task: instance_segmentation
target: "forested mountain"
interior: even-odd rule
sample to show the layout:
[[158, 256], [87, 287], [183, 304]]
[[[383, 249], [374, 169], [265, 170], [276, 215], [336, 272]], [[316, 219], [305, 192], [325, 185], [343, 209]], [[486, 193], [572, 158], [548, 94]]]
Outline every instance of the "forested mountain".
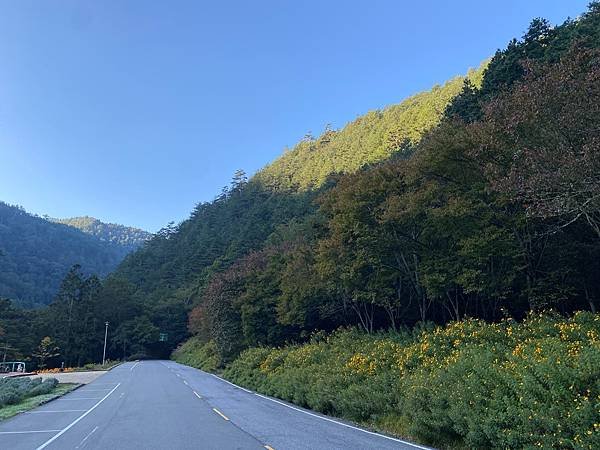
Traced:
[[[445, 84], [411, 97], [403, 102], [380, 111], [373, 111], [337, 131], [327, 128], [319, 138], [305, 138], [296, 146], [248, 181], [242, 171], [235, 174], [229, 187], [225, 188], [214, 201], [198, 205], [187, 220], [177, 226], [171, 225], [160, 231], [144, 248], [125, 259], [116, 273], [128, 279], [146, 294], [177, 297], [187, 304], [191, 303], [210, 275], [223, 269], [236, 259], [262, 246], [266, 239], [285, 224], [301, 222], [316, 211], [314, 199], [320, 192], [328, 190], [337, 174], [354, 172], [361, 167], [393, 156], [404, 158], [410, 156], [411, 149], [427, 131], [437, 124], [450, 100], [460, 92], [466, 79], [475, 86], [480, 85], [485, 63], [479, 69], [470, 71], [466, 77], [456, 77]], [[333, 177], [329, 185], [322, 185], [328, 177]]]
[[[219, 361], [227, 362], [245, 348], [300, 340], [316, 330], [330, 330], [342, 325], [357, 325], [368, 333], [381, 329], [395, 329], [429, 321], [444, 323], [470, 316], [496, 321], [506, 315], [521, 318], [529, 311], [552, 309], [565, 313], [580, 309], [596, 310], [600, 291], [598, 279], [600, 196], [598, 133], [600, 7], [594, 2], [587, 13], [556, 28], [536, 18], [525, 35], [496, 53], [485, 70], [479, 88], [473, 73], [450, 103], [443, 113], [434, 101], [406, 103], [417, 108], [399, 116], [394, 107], [359, 119], [338, 132], [327, 130], [317, 139], [307, 139], [237, 190], [234, 199], [226, 196], [194, 213], [213, 211], [215, 223], [244, 220], [254, 200], [266, 204], [255, 192], [286, 193], [291, 200], [301, 193], [313, 200], [304, 216], [290, 214], [262, 244], [259, 238], [247, 245], [225, 227], [200, 235], [193, 232], [194, 217], [125, 262], [118, 271], [126, 277], [132, 272], [133, 261], [149, 261], [149, 248], [171, 249], [173, 243], [184, 241], [198, 250], [182, 264], [170, 265], [169, 283], [158, 283], [153, 276], [153, 287], [185, 289], [185, 299], [196, 305], [190, 315], [190, 331], [213, 345]], [[440, 111], [428, 132], [414, 125], [414, 114], [422, 115]], [[265, 238], [275, 224], [268, 220], [252, 220], [250, 230], [261, 229]], [[392, 130], [401, 130], [398, 148], [383, 145]], [[229, 252], [210, 255], [204, 250], [221, 241]], [[138, 277], [135, 281], [143, 290], [146, 283]], [[411, 135], [407, 130], [416, 129], [422, 134]]]
[[[249, 388], [329, 414], [340, 416], [442, 448], [598, 448], [600, 444], [600, 363], [600, 162], [600, 2], [592, 2], [584, 15], [554, 28], [544, 19], [534, 19], [525, 35], [494, 55], [485, 71], [480, 87], [468, 81], [451, 101], [440, 120], [421, 140], [407, 144], [410, 151], [352, 171], [342, 162], [336, 175], [316, 195], [313, 213], [279, 228], [265, 243], [210, 276], [193, 296], [188, 328], [194, 336], [175, 352], [175, 359], [208, 370], [223, 370], [226, 378]], [[275, 187], [317, 187], [326, 177], [310, 157], [312, 151], [329, 166], [327, 154], [312, 147], [334, 135], [328, 129], [321, 138], [307, 140], [257, 176], [258, 180], [271, 170], [285, 172], [284, 183], [268, 180]], [[368, 141], [363, 134], [341, 148], [378, 151], [381, 140]]]
[[87, 216], [62, 219], [51, 219], [52, 221], [74, 227], [103, 241], [115, 244], [123, 248], [124, 253], [128, 253], [138, 248], [152, 236], [152, 234], [137, 228], [124, 226], [119, 224], [105, 223], [95, 218]]
[[[593, 3], [589, 12], [556, 28], [536, 18], [522, 40], [514, 40], [478, 70], [383, 110], [369, 113], [337, 131], [327, 128], [319, 138], [308, 137], [248, 181], [242, 171], [236, 174], [232, 182], [214, 201], [198, 205], [188, 220], [161, 230], [145, 247], [126, 258], [115, 274], [130, 281], [149, 304], [167, 299], [182, 309], [194, 306], [190, 319], [190, 331], [213, 339], [225, 361], [246, 346], [284, 343], [317, 329], [330, 329], [343, 324], [356, 324], [368, 332], [383, 328], [395, 328], [429, 320], [443, 322], [471, 315], [493, 320], [503, 312], [519, 316], [532, 309], [552, 307], [565, 311], [583, 307], [595, 308], [600, 287], [595, 280], [598, 246], [593, 236], [598, 222], [594, 207], [595, 155], [575, 156], [593, 141], [594, 102], [576, 100], [583, 91], [593, 96], [594, 50], [598, 45], [598, 7]], [[554, 180], [547, 165], [559, 161], [569, 168], [575, 160], [581, 165], [560, 173], [565, 179]], [[560, 158], [551, 152], [554, 144], [565, 150]], [[551, 127], [567, 136], [555, 142]], [[579, 186], [578, 197], [566, 187]], [[579, 122], [568, 122], [564, 117], [578, 117]]]
[[130, 250], [130, 245], [126, 246], [101, 240], [94, 236], [68, 225], [52, 222], [40, 217], [28, 214], [23, 208], [0, 202], [0, 296], [12, 299], [16, 304], [27, 307], [35, 307], [48, 304], [56, 294], [61, 281], [74, 264], [80, 264], [84, 272], [105, 276], [113, 270]]
[[[78, 230], [26, 214], [23, 210], [0, 203], [0, 294], [34, 304], [39, 279], [57, 288], [56, 278], [66, 274], [50, 307], [28, 312], [0, 299], [0, 340], [15, 357], [30, 358], [41, 338], [48, 335], [61, 351], [52, 363], [81, 364], [99, 359], [105, 320], [110, 322], [108, 357], [166, 356], [187, 338], [174, 357], [207, 370], [225, 369], [225, 376], [265, 393], [446, 448], [598, 448], [600, 383], [600, 162], [600, 2], [592, 2], [584, 15], [556, 27], [536, 18], [522, 38], [513, 40], [478, 70], [383, 110], [369, 113], [339, 130], [326, 129], [320, 137], [309, 136], [249, 180], [240, 169], [214, 201], [199, 204], [186, 221], [160, 230], [103, 281], [91, 273], [105, 274], [116, 261], [105, 243]], [[66, 266], [88, 260], [84, 268]]]
[[[393, 342], [410, 335], [409, 329], [423, 330], [473, 316], [482, 321], [509, 323], [550, 309], [566, 315], [584, 309], [596, 312], [600, 296], [600, 146], [600, 5], [592, 2], [588, 12], [555, 28], [537, 18], [520, 40], [514, 40], [477, 71], [382, 111], [369, 113], [339, 130], [326, 129], [320, 137], [308, 137], [250, 180], [239, 170], [214, 201], [197, 205], [187, 221], [164, 228], [122, 262], [104, 282], [75, 267], [67, 274], [51, 307], [35, 313], [18, 312], [1, 303], [11, 317], [22, 316], [32, 332], [30, 340], [4, 337], [8, 342], [23, 342], [14, 355], [27, 355], [44, 334], [56, 339], [63, 359], [75, 365], [96, 359], [104, 321], [110, 321], [109, 357], [127, 357], [136, 352], [165, 357], [178, 343], [193, 334], [186, 351], [200, 350], [193, 363], [227, 366], [249, 348], [258, 347], [262, 350], [243, 354], [235, 379], [263, 379], [266, 391], [272, 381], [262, 369], [271, 367], [266, 346], [298, 345], [341, 327], [356, 327], [365, 336], [388, 330]], [[369, 366], [368, 355], [355, 354], [345, 365], [362, 371], [356, 385], [344, 387], [356, 393], [365, 377], [376, 374], [379, 362]], [[440, 360], [460, 350], [461, 339], [455, 338], [440, 347]], [[428, 359], [422, 346], [423, 361], [399, 353], [404, 368], [412, 370]], [[323, 391], [313, 396], [324, 412], [337, 411]], [[40, 220], [12, 207], [11, 213], [41, 227]], [[465, 427], [439, 431], [460, 441]], [[400, 375], [382, 377], [382, 392], [392, 388], [385, 383]], [[468, 336], [477, 344], [477, 329]], [[1, 326], [13, 330], [15, 321]]]

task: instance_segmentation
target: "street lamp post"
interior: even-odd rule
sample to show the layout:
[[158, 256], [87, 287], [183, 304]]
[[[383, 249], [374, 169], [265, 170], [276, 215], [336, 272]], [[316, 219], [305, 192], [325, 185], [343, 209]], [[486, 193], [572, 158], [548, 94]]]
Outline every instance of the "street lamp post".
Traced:
[[105, 333], [104, 344], [103, 357], [102, 364], [104, 367], [105, 361], [106, 352], [107, 334], [109, 323], [107, 320], [105, 323]]

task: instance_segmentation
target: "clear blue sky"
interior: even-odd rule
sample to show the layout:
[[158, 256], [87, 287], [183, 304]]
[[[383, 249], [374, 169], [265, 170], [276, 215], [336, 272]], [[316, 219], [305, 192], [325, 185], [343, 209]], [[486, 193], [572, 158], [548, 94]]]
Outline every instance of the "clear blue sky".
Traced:
[[86, 215], [155, 231], [168, 222], [185, 219], [196, 202], [211, 200], [238, 167], [253, 173], [310, 131], [317, 135], [328, 122], [337, 128], [369, 110], [383, 107], [476, 66], [511, 38], [521, 36], [534, 16], [546, 17], [555, 24], [584, 12], [588, 0], [420, 1], [380, 0], [164, 1], [1, 0], [0, 13], [0, 200], [21, 205], [31, 212], [59, 217]]

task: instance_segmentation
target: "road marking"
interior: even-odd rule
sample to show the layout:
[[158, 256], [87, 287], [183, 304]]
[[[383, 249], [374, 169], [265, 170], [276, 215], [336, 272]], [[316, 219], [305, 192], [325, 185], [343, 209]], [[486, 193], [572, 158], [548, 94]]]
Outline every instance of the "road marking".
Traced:
[[112, 388], [98, 389], [86, 389], [84, 388], [79, 391], [79, 392], [83, 393], [94, 392], [105, 392], [110, 390]]
[[139, 364], [141, 363], [139, 361], [135, 363], [130, 369], [130, 371], [134, 371], [132, 370]]
[[388, 436], [378, 433], [370, 431], [337, 421], [326, 417], [321, 416], [287, 404], [281, 401], [262, 395], [258, 393], [254, 394], [262, 398], [279, 404], [286, 407], [305, 414], [330, 422], [352, 429], [363, 432], [369, 434], [377, 436], [390, 440], [398, 442], [417, 448], [424, 450], [430, 450], [430, 448], [422, 446], [406, 441]]
[[195, 391], [192, 392], [200, 399], [202, 399], [202, 397]]
[[274, 448], [268, 445], [264, 445], [265, 449], [270, 450], [275, 450]]
[[99, 427], [97, 426], [85, 437], [84, 438], [76, 448], [80, 448], [78, 447], [81, 446], [85, 445], [85, 441], [96, 431], [97, 431]]
[[24, 413], [27, 414], [32, 414], [51, 413], [59, 413], [76, 412], [80, 412], [87, 411], [84, 409], [71, 409], [69, 410], [51, 410], [33, 411], [29, 411]]
[[217, 409], [216, 408], [212, 408], [213, 410], [214, 411], [221, 416], [224, 420], [228, 421], [231, 420]]
[[226, 383], [231, 385], [248, 393], [253, 393], [253, 391], [247, 389], [230, 382], [214, 374], [210, 374], [214, 377]]
[[31, 431], [6, 431], [0, 432], [0, 434], [19, 434], [38, 433], [51, 433], [56, 432], [61, 430], [33, 430]]
[[183, 380], [183, 383], [188, 386], [189, 386], [188, 382], [185, 380]]
[[120, 385], [120, 382], [114, 388], [101, 399], [97, 403], [68, 425], [47, 441], [35, 449], [37, 450], [41, 450], [45, 448], [53, 442], [84, 418], [97, 407], [113, 393]]
[[101, 398], [97, 397], [92, 398], [88, 397], [80, 397], [78, 398], [60, 398], [56, 400], [61, 401], [69, 401], [86, 400], [98, 400]]
[[182, 376], [178, 373], [176, 373], [177, 378], [178, 377], [180, 377]]

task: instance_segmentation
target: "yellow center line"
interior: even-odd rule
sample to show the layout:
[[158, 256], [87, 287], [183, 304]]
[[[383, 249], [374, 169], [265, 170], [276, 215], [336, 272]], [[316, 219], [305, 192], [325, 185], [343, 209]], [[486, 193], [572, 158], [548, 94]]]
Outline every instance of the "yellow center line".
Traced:
[[212, 408], [213, 410], [214, 411], [221, 416], [224, 420], [229, 421], [230, 419], [218, 410], [216, 408]]

